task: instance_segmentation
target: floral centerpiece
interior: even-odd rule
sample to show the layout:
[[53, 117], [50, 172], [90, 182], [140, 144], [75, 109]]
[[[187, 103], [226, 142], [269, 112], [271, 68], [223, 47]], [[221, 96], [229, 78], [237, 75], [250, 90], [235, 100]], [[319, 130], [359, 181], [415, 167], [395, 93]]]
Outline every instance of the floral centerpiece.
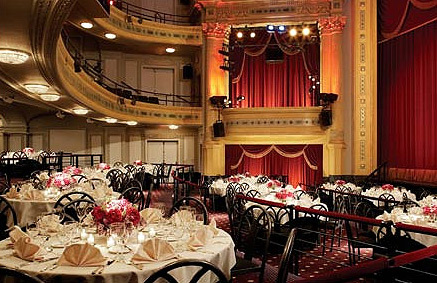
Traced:
[[236, 183], [240, 182], [241, 178], [240, 180], [240, 177], [232, 176], [230, 177], [229, 177], [228, 181], [231, 182], [238, 182]]
[[100, 170], [108, 170], [110, 169], [110, 165], [106, 163], [99, 163], [98, 168]]
[[140, 160], [135, 160], [134, 163], [134, 165], [138, 166], [142, 166], [143, 164], [144, 163]]
[[80, 168], [78, 168], [74, 166], [69, 165], [71, 166], [68, 166], [63, 169], [63, 173], [69, 174], [72, 175], [77, 175], [82, 174], [82, 169]]
[[394, 190], [394, 186], [390, 184], [384, 184], [382, 187], [383, 190], [388, 191], [392, 191]]
[[433, 205], [431, 206], [424, 206], [422, 209], [423, 215], [427, 216], [428, 217], [430, 221], [434, 222], [436, 220], [437, 216], [437, 205]]
[[269, 180], [271, 181], [267, 182], [266, 186], [271, 189], [274, 189], [278, 187], [282, 187], [280, 186], [282, 185], [280, 181], [276, 180]]
[[36, 151], [32, 148], [28, 147], [27, 147], [23, 149], [22, 148], [22, 152], [26, 153], [27, 155], [32, 154]]
[[91, 213], [97, 226], [97, 230], [100, 234], [104, 234], [108, 231], [111, 224], [118, 223], [126, 225], [130, 225], [137, 226], [140, 221], [140, 215], [137, 208], [131, 203], [125, 199], [121, 199], [117, 200], [112, 200], [100, 206], [96, 206]]
[[336, 180], [335, 184], [339, 186], [342, 186], [346, 184], [346, 181], [342, 180]]
[[58, 172], [51, 176], [50, 177], [47, 182], [47, 187], [56, 187], [56, 188], [64, 190], [69, 188], [70, 186], [71, 185], [77, 183], [76, 179], [72, 177], [71, 176], [71, 175], [64, 172]]
[[282, 189], [282, 190], [278, 192], [275, 194], [276, 198], [282, 201], [283, 202], [285, 202], [287, 198], [294, 198], [294, 194], [292, 192], [285, 189]]

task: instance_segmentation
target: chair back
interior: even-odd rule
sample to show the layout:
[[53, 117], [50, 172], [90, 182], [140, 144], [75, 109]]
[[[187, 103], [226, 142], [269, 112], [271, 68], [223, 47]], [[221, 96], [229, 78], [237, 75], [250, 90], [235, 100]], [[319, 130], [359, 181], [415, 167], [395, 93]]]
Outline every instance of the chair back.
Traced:
[[95, 202], [94, 198], [90, 195], [84, 192], [80, 192], [76, 191], [74, 192], [70, 192], [63, 195], [57, 200], [54, 206], [55, 209], [59, 209], [60, 210], [67, 204], [75, 200], [80, 199], [85, 199]]
[[296, 236], [297, 232], [297, 228], [293, 228], [295, 229], [292, 229], [287, 240], [280, 262], [278, 270], [278, 274], [277, 276], [276, 283], [286, 283], [288, 282], [289, 266], [294, 246]]
[[7, 231], [7, 229], [8, 231], [11, 225], [8, 225], [8, 219], [12, 218], [13, 224], [13, 225], [17, 225], [18, 222], [16, 213], [14, 209], [8, 201], [2, 196], [0, 196], [0, 240], [2, 240], [10, 236], [9, 235]]
[[260, 184], [264, 184], [268, 182], [269, 180], [270, 179], [266, 176], [259, 176], [257, 179], [256, 183]]
[[[173, 283], [182, 282], [180, 278], [178, 279], [170, 272], [179, 268], [191, 267], [195, 267], [192, 272], [189, 273], [193, 275], [189, 280], [183, 282], [196, 283], [200, 281], [210, 282], [227, 283], [228, 281], [226, 277], [221, 270], [212, 264], [208, 262], [204, 261], [187, 259], [181, 260], [169, 264], [165, 266], [153, 274], [147, 279], [143, 283], [166, 282]], [[211, 274], [215, 275], [216, 279], [211, 278]], [[204, 276], [209, 276], [205, 279]]]
[[88, 214], [92, 212], [92, 211], [96, 205], [97, 204], [93, 201], [88, 199], [76, 199], [64, 205], [61, 212], [61, 216], [62, 222], [69, 221], [82, 222], [82, 221]]
[[28, 274], [14, 269], [10, 269], [5, 267], [0, 267], [0, 282], [5, 282], [26, 283], [43, 283], [45, 282], [40, 279], [32, 276]]
[[208, 212], [206, 207], [201, 200], [198, 199], [193, 197], [184, 197], [176, 202], [173, 206], [170, 211], [170, 215], [171, 215], [179, 211], [181, 206], [189, 206], [195, 208], [196, 212], [196, 213], [204, 215], [203, 216], [203, 221], [206, 226], [209, 222], [209, 217]]
[[126, 199], [133, 204], [137, 205], [138, 206], [138, 210], [140, 211], [145, 208], [146, 203], [146, 199], [141, 188], [142, 187], [129, 187], [129, 188], [123, 191], [119, 197], [119, 199], [123, 199], [122, 198]]

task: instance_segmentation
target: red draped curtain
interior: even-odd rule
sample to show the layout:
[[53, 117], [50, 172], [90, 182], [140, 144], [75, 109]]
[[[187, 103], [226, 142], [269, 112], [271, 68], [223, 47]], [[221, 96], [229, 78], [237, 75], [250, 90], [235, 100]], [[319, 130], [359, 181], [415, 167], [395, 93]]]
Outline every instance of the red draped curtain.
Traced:
[[[318, 42], [309, 43], [300, 48], [292, 44], [290, 39], [288, 33], [283, 34], [262, 32], [257, 31], [257, 38], [252, 39], [248, 39], [244, 48], [236, 46], [230, 56], [231, 61], [234, 62], [234, 70], [232, 80], [232, 99], [234, 106], [243, 108], [252, 107], [302, 107], [315, 105], [316, 99], [310, 92], [311, 82], [309, 77], [310, 75], [318, 77], [319, 73], [320, 47]], [[271, 48], [272, 44], [278, 48], [280, 52], [284, 52], [284, 61], [272, 63], [267, 62], [265, 56], [267, 48]], [[245, 100], [237, 103], [237, 96], [244, 96]]]
[[226, 161], [225, 159], [226, 173], [228, 175], [249, 172], [253, 175], [287, 175], [290, 184], [295, 186], [300, 183], [309, 184], [316, 184], [321, 183], [323, 174], [323, 149], [322, 145], [226, 145], [225, 149]]
[[[397, 37], [379, 44], [378, 49], [378, 122], [379, 162], [388, 161], [390, 167], [418, 169], [437, 169], [437, 20]], [[437, 1], [420, 1], [415, 2], [433, 2]], [[405, 1], [391, 1], [396, 3]], [[407, 1], [411, 5], [414, 1]]]
[[386, 40], [403, 34], [435, 20], [437, 16], [437, 0], [378, 0], [378, 16], [379, 40]]

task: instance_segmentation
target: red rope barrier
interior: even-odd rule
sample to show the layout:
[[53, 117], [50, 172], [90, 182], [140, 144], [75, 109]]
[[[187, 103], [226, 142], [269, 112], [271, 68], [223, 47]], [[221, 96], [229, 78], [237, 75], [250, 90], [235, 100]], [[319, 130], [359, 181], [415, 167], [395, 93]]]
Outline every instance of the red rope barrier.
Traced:
[[394, 258], [390, 259], [390, 267], [397, 267], [410, 263], [421, 260], [427, 258], [428, 258], [437, 254], [437, 245], [436, 245], [426, 248], [411, 252], [396, 256]]
[[408, 231], [421, 233], [424, 234], [428, 234], [437, 236], [437, 229], [435, 228], [420, 226], [413, 225], [409, 224], [405, 224], [400, 222], [396, 222], [395, 227], [400, 229]]

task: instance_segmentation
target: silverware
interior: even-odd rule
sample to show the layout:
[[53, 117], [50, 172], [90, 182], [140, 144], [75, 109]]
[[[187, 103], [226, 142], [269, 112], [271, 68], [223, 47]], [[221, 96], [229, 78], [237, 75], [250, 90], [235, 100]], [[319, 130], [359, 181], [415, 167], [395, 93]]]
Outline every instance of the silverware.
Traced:
[[53, 263], [53, 265], [48, 265], [43, 268], [38, 272], [41, 272], [49, 271], [53, 270], [58, 267], [57, 263], [55, 263], [57, 262]]
[[35, 261], [31, 261], [23, 263], [17, 266], [19, 267], [19, 268], [34, 264], [42, 263], [50, 261], [59, 258], [57, 257], [51, 257], [53, 258], [48, 258], [40, 260]]
[[93, 271], [92, 272], [91, 274], [94, 275], [98, 275], [102, 274], [103, 271], [105, 267], [110, 266], [113, 262], [114, 264], [115, 260], [110, 260], [105, 264], [107, 265], [100, 266]]

